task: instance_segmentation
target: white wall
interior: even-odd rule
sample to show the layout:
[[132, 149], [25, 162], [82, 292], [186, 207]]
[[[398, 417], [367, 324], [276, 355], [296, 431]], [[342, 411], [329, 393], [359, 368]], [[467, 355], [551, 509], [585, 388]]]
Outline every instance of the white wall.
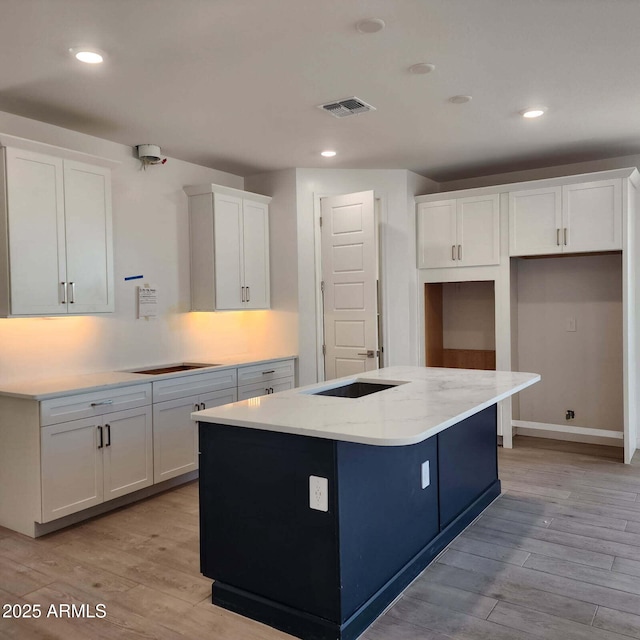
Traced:
[[271, 311], [260, 326], [261, 335], [254, 336], [254, 340], [264, 342], [274, 354], [298, 354], [298, 292], [296, 190], [296, 169], [289, 169], [250, 176], [245, 179], [245, 190], [272, 196], [269, 212], [270, 242]]
[[403, 170], [364, 170], [296, 169], [299, 317], [299, 371], [301, 384], [309, 384], [317, 380], [317, 314], [321, 313], [317, 308], [316, 262], [315, 247], [316, 220], [315, 197], [371, 190], [382, 200], [381, 218], [383, 281], [383, 307], [385, 330], [385, 365], [418, 364], [417, 322], [415, 236], [415, 207], [412, 196], [437, 191], [437, 184], [428, 179]]
[[[241, 355], [262, 356], [276, 355], [269, 340], [265, 340], [264, 327], [271, 327], [276, 333], [282, 318], [278, 313], [268, 312], [189, 313], [189, 254], [187, 198], [182, 189], [184, 185], [211, 182], [244, 189], [244, 178], [230, 174], [171, 159], [164, 165], [141, 171], [139, 162], [133, 155], [132, 148], [39, 122], [0, 112], [0, 132], [120, 161], [120, 166], [112, 172], [114, 227], [115, 313], [98, 316], [58, 318], [0, 319], [0, 384], [23, 380], [128, 368], [184, 360], [212, 361], [217, 357]], [[141, 281], [124, 282], [124, 276], [144, 274], [143, 281], [158, 286], [160, 312], [157, 320], [143, 321], [135, 319], [135, 288]], [[132, 142], [163, 142], [159, 139]]]
[[[589, 256], [518, 260], [517, 293], [518, 335], [518, 362], [520, 370], [541, 373], [542, 381], [520, 394], [520, 420], [623, 431], [623, 362], [622, 303], [622, 263], [620, 255], [594, 255]], [[576, 332], [568, 332], [566, 325], [568, 318], [576, 318]], [[565, 419], [565, 409], [575, 410], [576, 418], [568, 423]]]
[[495, 301], [494, 282], [479, 281], [475, 282], [443, 283], [443, 345], [445, 349], [496, 350], [495, 332]]

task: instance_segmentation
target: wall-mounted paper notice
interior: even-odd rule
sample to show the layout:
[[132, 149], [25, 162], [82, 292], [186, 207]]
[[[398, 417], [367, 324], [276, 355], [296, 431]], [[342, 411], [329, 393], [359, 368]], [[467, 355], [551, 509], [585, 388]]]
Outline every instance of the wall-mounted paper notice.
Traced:
[[157, 289], [154, 287], [138, 287], [138, 318], [151, 318], [157, 316]]

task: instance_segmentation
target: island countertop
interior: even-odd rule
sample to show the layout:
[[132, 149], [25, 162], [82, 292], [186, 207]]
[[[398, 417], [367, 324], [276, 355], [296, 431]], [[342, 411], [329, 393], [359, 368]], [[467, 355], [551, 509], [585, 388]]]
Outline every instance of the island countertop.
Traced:
[[[540, 375], [531, 373], [401, 366], [395, 366], [225, 405], [192, 413], [192, 418], [202, 423], [213, 423], [350, 442], [383, 446], [402, 446], [421, 442], [491, 405], [518, 392], [540, 380]], [[354, 382], [370, 382], [397, 385], [391, 388], [359, 398], [350, 398], [314, 395], [319, 392]]]

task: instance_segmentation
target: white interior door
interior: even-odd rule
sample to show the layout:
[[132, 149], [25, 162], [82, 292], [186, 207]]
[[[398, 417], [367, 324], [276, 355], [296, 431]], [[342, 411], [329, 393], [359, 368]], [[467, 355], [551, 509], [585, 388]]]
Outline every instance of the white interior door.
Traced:
[[322, 268], [324, 292], [324, 322], [325, 380], [357, 374], [378, 368], [377, 298], [377, 268], [374, 199], [373, 191], [321, 198], [322, 232]]

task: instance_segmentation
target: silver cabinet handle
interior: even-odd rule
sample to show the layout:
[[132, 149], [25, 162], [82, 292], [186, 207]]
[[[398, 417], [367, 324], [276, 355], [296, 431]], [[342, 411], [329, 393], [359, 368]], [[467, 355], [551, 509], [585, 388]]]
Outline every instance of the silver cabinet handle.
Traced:
[[104, 444], [103, 439], [103, 431], [101, 426], [97, 426], [97, 430], [99, 437], [99, 443], [97, 447], [99, 449], [103, 448]]
[[560, 232], [561, 232], [560, 228], [557, 228], [556, 233], [556, 241], [558, 246], [562, 245], [561, 244], [560, 239]]
[[62, 297], [61, 304], [66, 304], [67, 292], [67, 283], [65, 282], [61, 282], [60, 284], [62, 288]]
[[262, 372], [262, 375], [266, 375], [275, 373], [275, 370], [267, 370]]
[[75, 282], [71, 282], [69, 283], [71, 290], [71, 295], [69, 301], [70, 305], [71, 304], [75, 303]]
[[564, 245], [566, 246], [568, 243], [568, 230], [565, 226], [564, 231]]
[[462, 260], [462, 246], [460, 243], [458, 246], [458, 260]]
[[105, 405], [109, 405], [113, 404], [113, 400], [112, 399], [109, 399], [105, 400], [96, 402], [92, 402], [89, 406], [94, 407]]
[[455, 261], [456, 259], [456, 249], [455, 245], [452, 245], [452, 250], [451, 259]]
[[245, 295], [244, 291], [245, 287], [243, 285], [241, 288], [241, 302], [245, 303]]
[[105, 424], [105, 427], [107, 435], [107, 441], [105, 445], [107, 447], [111, 446], [111, 430], [110, 432], [111, 427], [110, 424]]
[[248, 286], [246, 286], [246, 302], [250, 302], [250, 287]]

